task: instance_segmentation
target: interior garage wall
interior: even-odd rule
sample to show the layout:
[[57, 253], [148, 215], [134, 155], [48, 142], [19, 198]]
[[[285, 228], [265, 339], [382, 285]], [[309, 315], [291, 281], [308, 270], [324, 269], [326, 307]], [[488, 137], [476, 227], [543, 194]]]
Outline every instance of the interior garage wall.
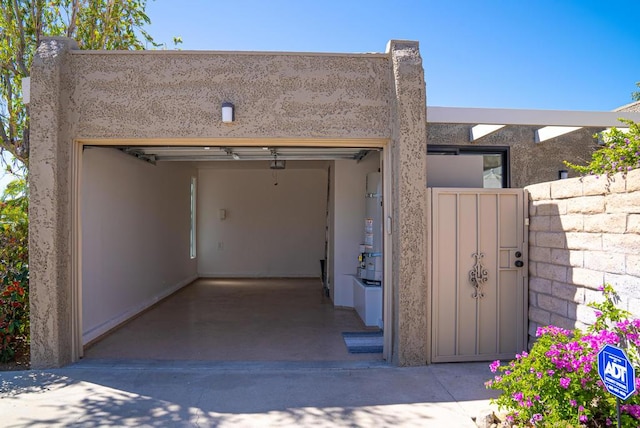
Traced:
[[332, 263], [329, 264], [331, 270], [330, 275], [331, 293], [335, 306], [353, 307], [353, 278], [357, 270], [359, 247], [364, 241], [364, 221], [366, 209], [365, 197], [366, 191], [366, 177], [367, 173], [379, 171], [380, 163], [380, 154], [375, 152], [369, 154], [363, 161], [358, 163], [346, 160], [337, 160], [333, 166], [332, 187], [332, 197], [333, 215], [332, 219], [330, 252]]
[[90, 341], [196, 278], [196, 262], [190, 259], [189, 246], [190, 216], [190, 180], [197, 170], [188, 164], [160, 163], [156, 166], [136, 159], [115, 149], [97, 148], [85, 148], [83, 156], [81, 199], [82, 219], [82, 289], [83, 343]]
[[[267, 162], [235, 162], [210, 163], [198, 169], [198, 273], [204, 277], [321, 277], [320, 260], [324, 258], [325, 233], [326, 221], [328, 164], [324, 162], [303, 163], [287, 162], [286, 170], [270, 170]], [[220, 210], [225, 210], [225, 219], [220, 218]]]

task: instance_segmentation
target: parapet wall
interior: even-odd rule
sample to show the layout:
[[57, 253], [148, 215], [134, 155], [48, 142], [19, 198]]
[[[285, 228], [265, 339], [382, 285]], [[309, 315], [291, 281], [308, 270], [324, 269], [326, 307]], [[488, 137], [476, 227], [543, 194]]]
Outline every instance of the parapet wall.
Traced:
[[528, 186], [530, 224], [529, 239], [529, 337], [534, 338], [537, 327], [550, 324], [569, 329], [585, 327], [595, 321], [594, 310], [587, 306], [589, 302], [602, 300], [602, 294], [598, 289], [605, 283], [611, 284], [621, 297], [618, 306], [640, 318], [640, 170], [633, 170], [625, 176], [617, 174], [610, 178], [592, 176], [542, 183]]

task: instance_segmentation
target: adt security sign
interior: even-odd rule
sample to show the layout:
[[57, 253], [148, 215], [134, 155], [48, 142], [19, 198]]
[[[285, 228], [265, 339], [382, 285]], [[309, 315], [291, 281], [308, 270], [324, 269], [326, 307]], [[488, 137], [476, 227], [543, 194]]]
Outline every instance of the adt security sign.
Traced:
[[610, 345], [606, 345], [598, 352], [598, 373], [608, 391], [613, 395], [622, 400], [625, 400], [635, 392], [635, 371], [624, 351], [617, 347]]

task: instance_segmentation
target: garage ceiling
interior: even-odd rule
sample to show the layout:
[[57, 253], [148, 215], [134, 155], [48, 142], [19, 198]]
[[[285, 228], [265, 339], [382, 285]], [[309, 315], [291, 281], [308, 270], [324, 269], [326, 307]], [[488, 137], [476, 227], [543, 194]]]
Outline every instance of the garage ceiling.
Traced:
[[187, 147], [181, 146], [138, 146], [134, 147], [117, 147], [122, 151], [143, 160], [151, 162], [170, 161], [228, 161], [241, 160], [245, 161], [254, 160], [336, 160], [342, 159], [360, 161], [370, 152], [380, 150], [374, 149], [331, 147], [232, 147], [210, 146], [191, 146]]

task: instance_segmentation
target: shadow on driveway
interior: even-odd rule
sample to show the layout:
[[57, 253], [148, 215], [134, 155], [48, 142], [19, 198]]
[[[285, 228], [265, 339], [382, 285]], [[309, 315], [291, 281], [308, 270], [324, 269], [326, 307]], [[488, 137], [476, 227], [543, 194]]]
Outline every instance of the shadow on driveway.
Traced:
[[265, 363], [226, 363], [93, 360], [53, 370], [0, 373], [0, 413], [5, 427], [72, 426], [92, 427], [103, 426], [146, 426], [151, 427], [184, 426], [215, 427], [246, 426], [393, 427], [416, 426], [441, 427], [475, 427], [471, 418], [481, 409], [488, 407], [488, 399], [496, 393], [484, 389], [484, 382], [492, 377], [487, 363], [443, 364], [409, 368], [390, 367], [380, 363]]

